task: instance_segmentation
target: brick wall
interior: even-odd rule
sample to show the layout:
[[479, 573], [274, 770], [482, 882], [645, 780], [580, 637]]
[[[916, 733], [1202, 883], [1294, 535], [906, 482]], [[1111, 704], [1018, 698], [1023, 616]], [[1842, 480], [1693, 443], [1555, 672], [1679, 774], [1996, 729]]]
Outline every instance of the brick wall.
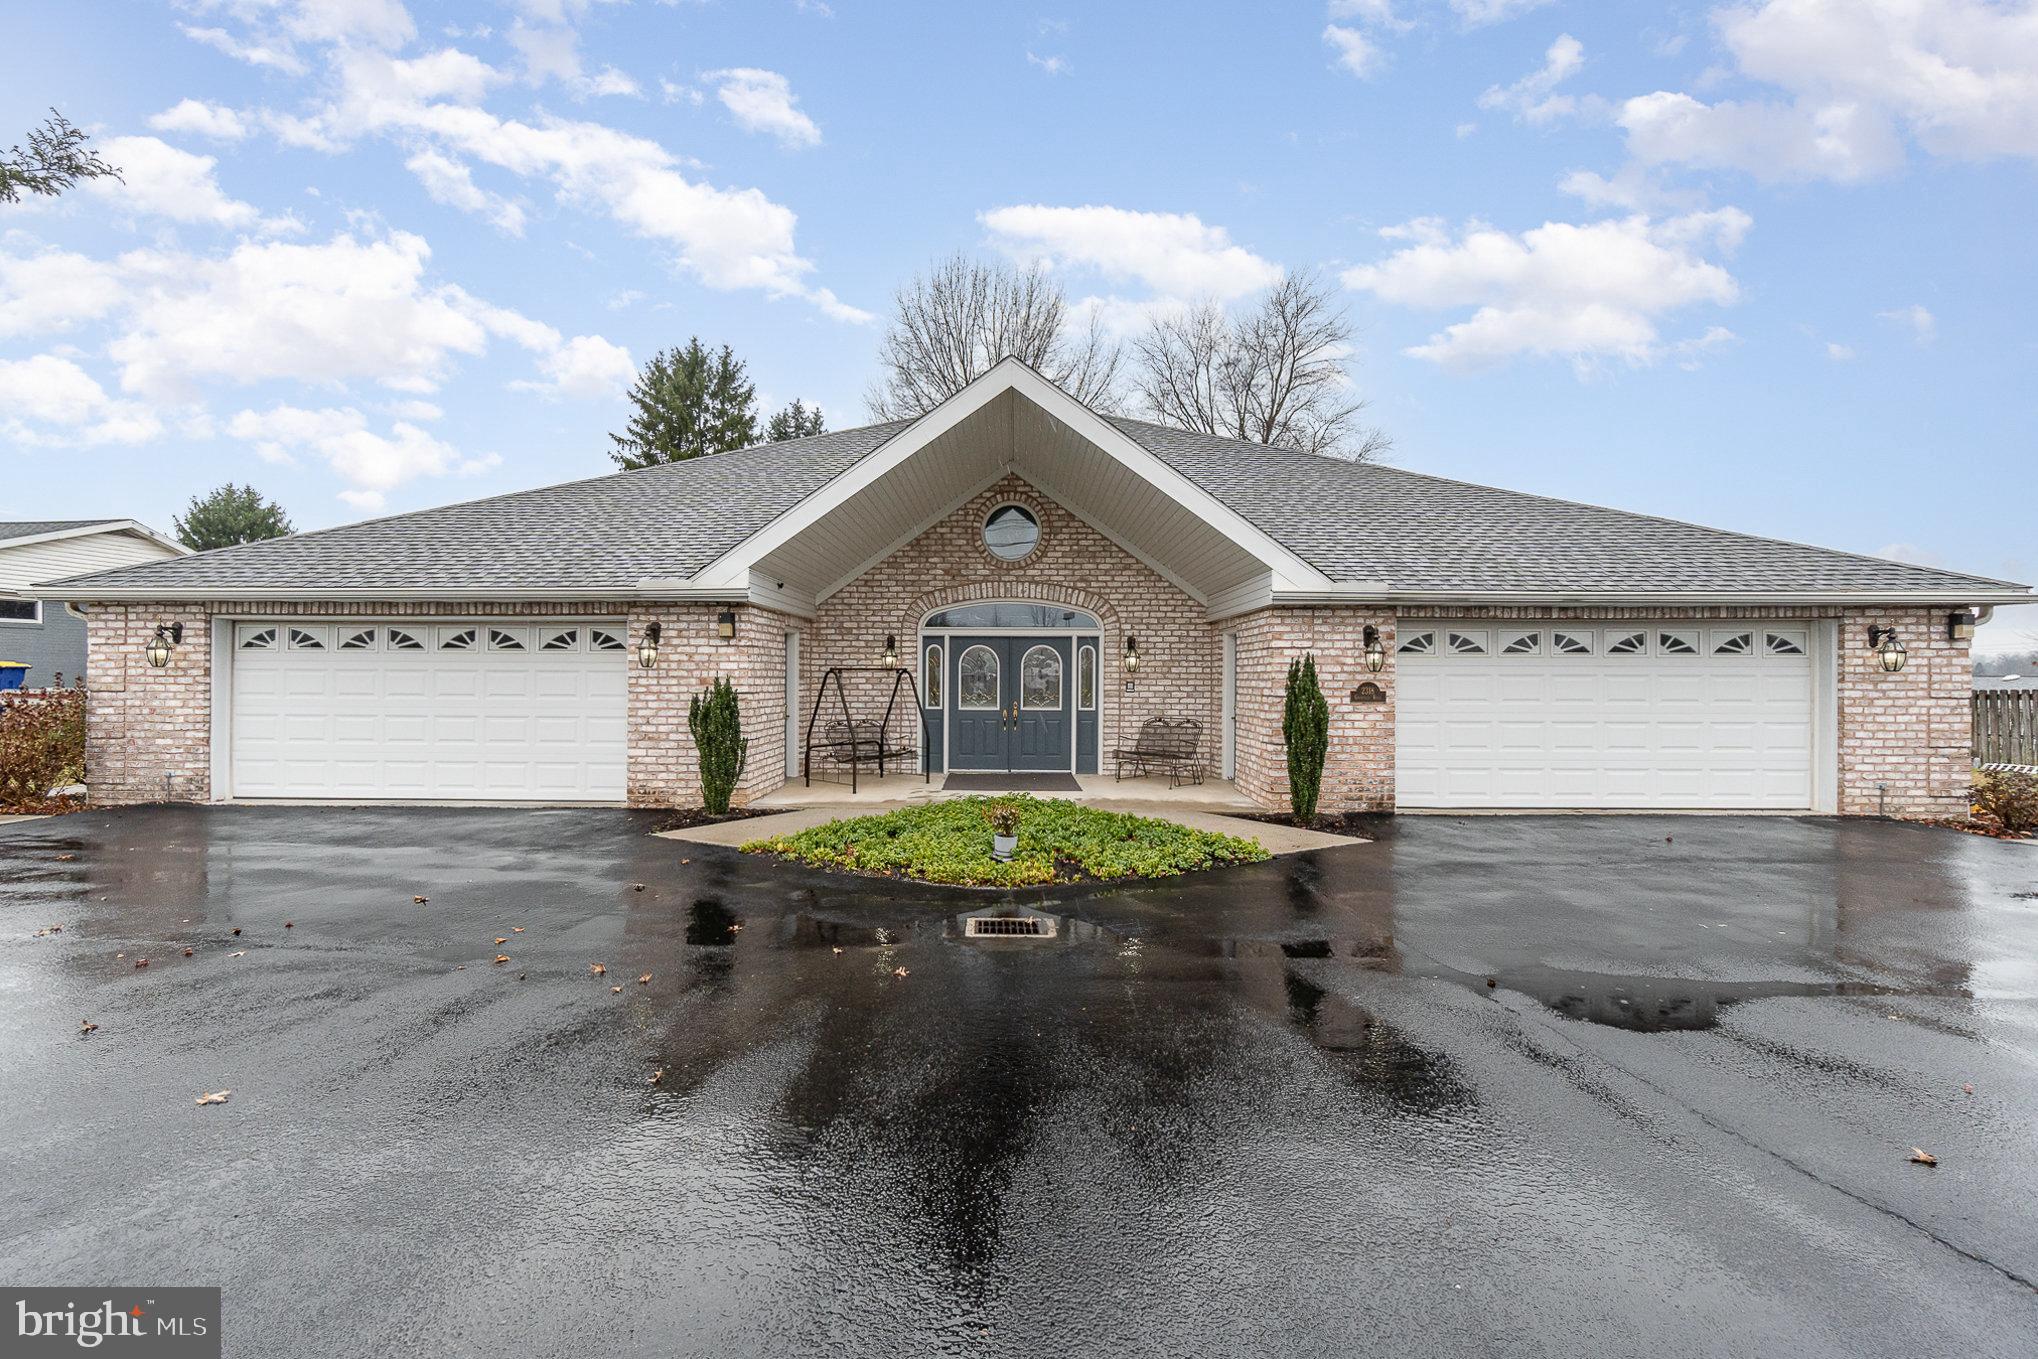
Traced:
[[699, 757], [687, 722], [692, 697], [724, 676], [737, 688], [749, 752], [732, 801], [739, 806], [785, 781], [785, 634], [802, 631], [801, 620], [753, 605], [727, 605], [736, 615], [736, 638], [725, 642], [717, 636], [716, 619], [726, 606], [690, 603], [639, 605], [628, 611], [633, 649], [645, 626], [655, 620], [661, 625], [659, 665], [647, 672], [632, 662], [629, 691], [628, 798], [634, 806], [692, 806], [700, 803]]
[[[1202, 608], [1184, 592], [1018, 477], [1008, 476], [824, 601], [811, 632], [815, 640], [803, 654], [803, 725], [826, 666], [879, 665], [886, 635], [897, 637], [902, 664], [912, 665], [919, 624], [929, 610], [972, 601], [1010, 599], [1066, 605], [1094, 613], [1102, 625], [1099, 683], [1099, 749], [1105, 754], [1150, 715], [1201, 720], [1211, 768], [1217, 767], [1221, 664], [1219, 631], [1204, 620]], [[1039, 547], [1021, 562], [1004, 562], [983, 549], [980, 525], [994, 506], [1009, 501], [1025, 505], [1041, 523]], [[884, 679], [866, 677], [849, 696], [859, 715], [883, 704]], [[1127, 677], [1121, 663], [1126, 636], [1137, 637], [1141, 661], [1137, 676]], [[917, 720], [902, 712], [895, 734], [917, 738]]]
[[[1392, 811], [1394, 803], [1394, 618], [1378, 608], [1334, 607], [1263, 609], [1233, 621], [1238, 635], [1237, 783], [1243, 793], [1268, 808], [1285, 809], [1290, 805], [1286, 753], [1281, 728], [1288, 666], [1306, 654], [1313, 656], [1330, 714], [1329, 744], [1319, 799], [1320, 812]], [[1364, 668], [1363, 629], [1369, 624], [1377, 627], [1388, 658], [1378, 675]], [[1355, 703], [1352, 692], [1368, 680], [1384, 690], [1385, 702]]]
[[[210, 797], [210, 714], [212, 655], [208, 608], [189, 605], [108, 605], [94, 605], [87, 614], [87, 776], [92, 800], [106, 805], [162, 801], [204, 801]], [[173, 648], [166, 668], [150, 668], [144, 651], [159, 625], [183, 624], [184, 640]]]
[[[1969, 813], [1971, 776], [1971, 642], [1948, 638], [1948, 609], [1870, 608], [1846, 610], [1840, 617], [1838, 661], [1839, 811], [1843, 814], [1887, 814], [1900, 817], [1965, 818]], [[1895, 626], [1909, 656], [1904, 670], [1892, 674], [1883, 671], [1878, 657], [1867, 648], [1866, 633], [1871, 625]]]

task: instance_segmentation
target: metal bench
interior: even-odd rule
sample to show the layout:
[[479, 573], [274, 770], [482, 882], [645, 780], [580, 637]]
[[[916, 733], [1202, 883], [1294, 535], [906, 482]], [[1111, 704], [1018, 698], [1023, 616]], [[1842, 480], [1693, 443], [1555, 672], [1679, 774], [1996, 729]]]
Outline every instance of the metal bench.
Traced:
[[1133, 745], [1120, 747], [1112, 753], [1116, 780], [1123, 781], [1129, 769], [1134, 777], [1165, 773], [1170, 777], [1172, 787], [1187, 782], [1202, 784], [1205, 768], [1200, 758], [1201, 723], [1192, 719], [1174, 720], [1156, 717], [1143, 722]]

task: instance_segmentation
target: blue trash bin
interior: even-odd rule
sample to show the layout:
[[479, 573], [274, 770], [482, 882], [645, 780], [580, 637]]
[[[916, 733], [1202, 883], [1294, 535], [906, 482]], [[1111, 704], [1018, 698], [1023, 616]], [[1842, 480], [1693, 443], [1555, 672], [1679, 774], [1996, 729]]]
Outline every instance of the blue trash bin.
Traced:
[[4, 661], [0, 661], [0, 691], [15, 690], [22, 688], [29, 667], [27, 663]]

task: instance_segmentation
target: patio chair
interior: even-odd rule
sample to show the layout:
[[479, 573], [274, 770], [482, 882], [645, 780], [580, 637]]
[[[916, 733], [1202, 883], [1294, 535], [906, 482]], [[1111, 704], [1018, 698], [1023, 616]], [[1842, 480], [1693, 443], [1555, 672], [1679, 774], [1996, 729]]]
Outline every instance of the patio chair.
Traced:
[[1122, 781], [1130, 769], [1135, 777], [1166, 773], [1170, 778], [1171, 786], [1179, 786], [1184, 782], [1203, 783], [1204, 767], [1200, 759], [1201, 723], [1193, 719], [1171, 719], [1156, 717], [1143, 722], [1133, 745], [1116, 749], [1112, 754], [1116, 780]]

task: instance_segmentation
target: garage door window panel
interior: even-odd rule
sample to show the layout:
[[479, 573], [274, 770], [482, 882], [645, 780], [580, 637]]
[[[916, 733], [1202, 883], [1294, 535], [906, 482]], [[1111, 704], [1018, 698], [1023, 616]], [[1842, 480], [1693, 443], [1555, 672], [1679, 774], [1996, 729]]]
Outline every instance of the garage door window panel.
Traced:
[[1594, 651], [1592, 634], [1588, 632], [1553, 631], [1551, 635], [1551, 649], [1553, 653], [1561, 655], [1591, 655]]
[[1403, 635], [1398, 647], [1398, 654], [1426, 656], [1436, 654], [1436, 636], [1434, 632], [1424, 631]]
[[327, 629], [320, 627], [291, 627], [288, 631], [288, 645], [291, 650], [326, 650], [328, 645], [327, 638]]
[[1502, 630], [1499, 635], [1501, 654], [1511, 656], [1532, 656], [1541, 654], [1541, 633], [1536, 631], [1520, 631]]
[[385, 630], [385, 638], [387, 649], [394, 651], [421, 651], [425, 649], [425, 643], [421, 636], [411, 630], [392, 627]]
[[1644, 632], [1624, 632], [1612, 635], [1605, 653], [1612, 656], [1635, 656], [1647, 654], [1648, 648], [1648, 634]]
[[572, 651], [579, 649], [580, 630], [576, 628], [564, 628], [544, 631], [540, 649], [547, 652]]
[[1746, 631], [1715, 631], [1712, 635], [1711, 653], [1717, 656], [1752, 656], [1755, 650], [1754, 633]]
[[1665, 630], [1657, 634], [1658, 653], [1662, 655], [1681, 656], [1694, 656], [1699, 654], [1699, 634], [1695, 631], [1675, 631]]
[[1487, 655], [1487, 634], [1483, 632], [1453, 632], [1448, 633], [1447, 648], [1450, 654], [1460, 656]]
[[276, 647], [279, 634], [275, 626], [241, 625], [237, 635], [237, 647], [241, 650], [270, 650]]
[[371, 651], [375, 649], [379, 630], [372, 628], [365, 629], [342, 629], [340, 634], [339, 651]]

